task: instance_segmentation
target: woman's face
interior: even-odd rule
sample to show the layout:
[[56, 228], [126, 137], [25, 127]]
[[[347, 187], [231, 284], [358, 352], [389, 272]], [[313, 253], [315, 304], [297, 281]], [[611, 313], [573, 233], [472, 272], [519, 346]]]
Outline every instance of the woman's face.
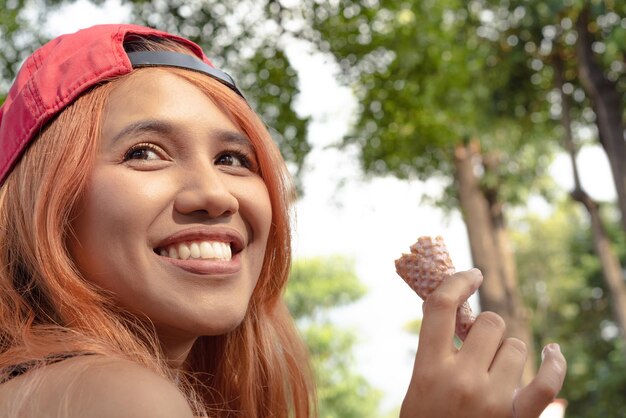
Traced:
[[272, 215], [268, 192], [258, 172], [255, 153], [248, 139], [214, 103], [192, 84], [161, 68], [141, 71], [114, 88], [104, 114], [100, 149], [76, 217], [73, 222], [74, 236], [70, 243], [70, 251], [80, 270], [87, 279], [112, 293], [122, 306], [136, 313], [145, 314], [155, 325], [162, 340], [173, 344], [202, 335], [218, 335], [231, 330], [242, 321], [262, 266]]

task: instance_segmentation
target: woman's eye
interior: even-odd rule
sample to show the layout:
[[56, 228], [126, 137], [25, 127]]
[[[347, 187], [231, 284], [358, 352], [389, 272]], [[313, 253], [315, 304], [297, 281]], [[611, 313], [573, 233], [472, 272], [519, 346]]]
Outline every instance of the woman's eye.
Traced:
[[250, 168], [250, 161], [247, 156], [240, 153], [234, 152], [226, 152], [217, 157], [216, 164], [229, 166], [238, 167]]
[[124, 157], [124, 161], [133, 160], [141, 160], [145, 161], [156, 160], [162, 160], [163, 158], [160, 150], [156, 149], [156, 147], [148, 144], [140, 144], [133, 147], [127, 151]]

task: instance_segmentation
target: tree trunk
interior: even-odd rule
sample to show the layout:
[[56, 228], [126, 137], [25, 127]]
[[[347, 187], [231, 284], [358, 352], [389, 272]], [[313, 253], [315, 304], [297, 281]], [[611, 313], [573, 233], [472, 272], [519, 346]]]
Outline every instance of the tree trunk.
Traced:
[[617, 89], [616, 84], [605, 77], [602, 69], [595, 60], [592, 48], [593, 37], [588, 28], [589, 24], [589, 9], [584, 7], [579, 16], [577, 22], [578, 41], [576, 46], [577, 64], [579, 78], [592, 103], [592, 107], [597, 117], [596, 124], [598, 129], [600, 142], [607, 155], [615, 185], [619, 208], [621, 213], [622, 228], [626, 231], [626, 145], [624, 141], [624, 127], [622, 119], [622, 111], [621, 96]]
[[479, 154], [477, 142], [473, 141], [466, 145], [458, 144], [455, 150], [455, 176], [458, 188], [460, 204], [468, 234], [473, 262], [483, 273], [485, 279], [479, 291], [481, 310], [497, 312], [507, 322], [507, 336], [514, 336], [521, 339], [527, 344], [529, 355], [522, 380], [524, 384], [529, 382], [535, 374], [535, 358], [534, 347], [528, 320], [522, 305], [517, 285], [514, 264], [501, 208], [496, 202], [490, 202], [480, 184], [475, 172], [475, 159]]
[[[534, 342], [531, 329], [528, 310], [526, 308], [519, 292], [515, 259], [511, 246], [508, 231], [506, 227], [502, 204], [496, 201], [490, 202], [490, 210], [494, 232], [494, 239], [496, 246], [498, 260], [500, 264], [500, 274], [510, 315], [513, 319], [509, 326], [510, 334], [515, 336], [528, 343], [529, 351], [534, 347]], [[527, 370], [529, 381], [534, 375], [534, 356], [533, 361], [531, 370]]]
[[620, 261], [613, 249], [600, 216], [598, 204], [583, 190], [576, 160], [577, 148], [572, 134], [571, 123], [571, 105], [569, 96], [564, 93], [563, 88], [564, 82], [563, 71], [563, 62], [559, 56], [555, 55], [554, 62], [556, 87], [559, 89], [561, 97], [561, 120], [564, 131], [564, 139], [565, 147], [569, 155], [572, 167], [574, 180], [574, 188], [571, 194], [572, 198], [582, 204], [589, 213], [595, 251], [600, 261], [606, 286], [609, 290], [614, 316], [621, 331], [622, 338], [626, 341], [626, 285]]
[[595, 250], [600, 260], [605, 281], [610, 294], [614, 316], [620, 329], [622, 337], [626, 343], [626, 287], [622, 270], [619, 259], [613, 250], [600, 216], [598, 204], [592, 200], [586, 192], [580, 188], [572, 192], [572, 197], [584, 205], [588, 212], [590, 217]]

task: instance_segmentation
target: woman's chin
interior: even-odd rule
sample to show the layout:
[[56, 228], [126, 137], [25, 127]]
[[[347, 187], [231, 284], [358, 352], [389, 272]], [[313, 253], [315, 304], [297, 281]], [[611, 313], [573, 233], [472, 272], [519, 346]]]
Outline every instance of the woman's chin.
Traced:
[[209, 322], [197, 324], [197, 328], [192, 331], [199, 333], [196, 335], [209, 336], [217, 336], [226, 334], [231, 332], [241, 325], [245, 317], [245, 312], [238, 314], [234, 314], [224, 315], [218, 318], [214, 318]]
[[193, 341], [202, 336], [209, 337], [224, 335], [231, 332], [241, 325], [245, 317], [245, 313], [240, 315], [224, 315], [218, 318], [212, 317], [210, 321], [202, 320], [189, 321], [181, 326], [174, 324], [156, 326], [156, 330], [160, 340], [167, 346], [173, 346], [193, 344]]

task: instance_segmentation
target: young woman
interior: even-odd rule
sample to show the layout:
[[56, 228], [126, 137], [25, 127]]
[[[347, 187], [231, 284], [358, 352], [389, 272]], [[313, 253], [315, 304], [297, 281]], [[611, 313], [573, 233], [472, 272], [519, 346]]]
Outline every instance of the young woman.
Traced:
[[[101, 25], [57, 38], [38, 50], [23, 65], [0, 113], [0, 417], [306, 417], [315, 415], [314, 392], [306, 352], [281, 298], [290, 269], [290, 203], [293, 197], [285, 165], [267, 131], [228, 75], [214, 68], [198, 46], [177, 36], [133, 25]], [[456, 307], [481, 285], [481, 273], [475, 270], [457, 274], [440, 287], [426, 306], [415, 369], [402, 410], [402, 417], [537, 417], [560, 389], [566, 364], [557, 346], [548, 346], [536, 380], [516, 392], [525, 359], [523, 343], [503, 338], [504, 326], [497, 314], [481, 313], [461, 350], [452, 347]]]

